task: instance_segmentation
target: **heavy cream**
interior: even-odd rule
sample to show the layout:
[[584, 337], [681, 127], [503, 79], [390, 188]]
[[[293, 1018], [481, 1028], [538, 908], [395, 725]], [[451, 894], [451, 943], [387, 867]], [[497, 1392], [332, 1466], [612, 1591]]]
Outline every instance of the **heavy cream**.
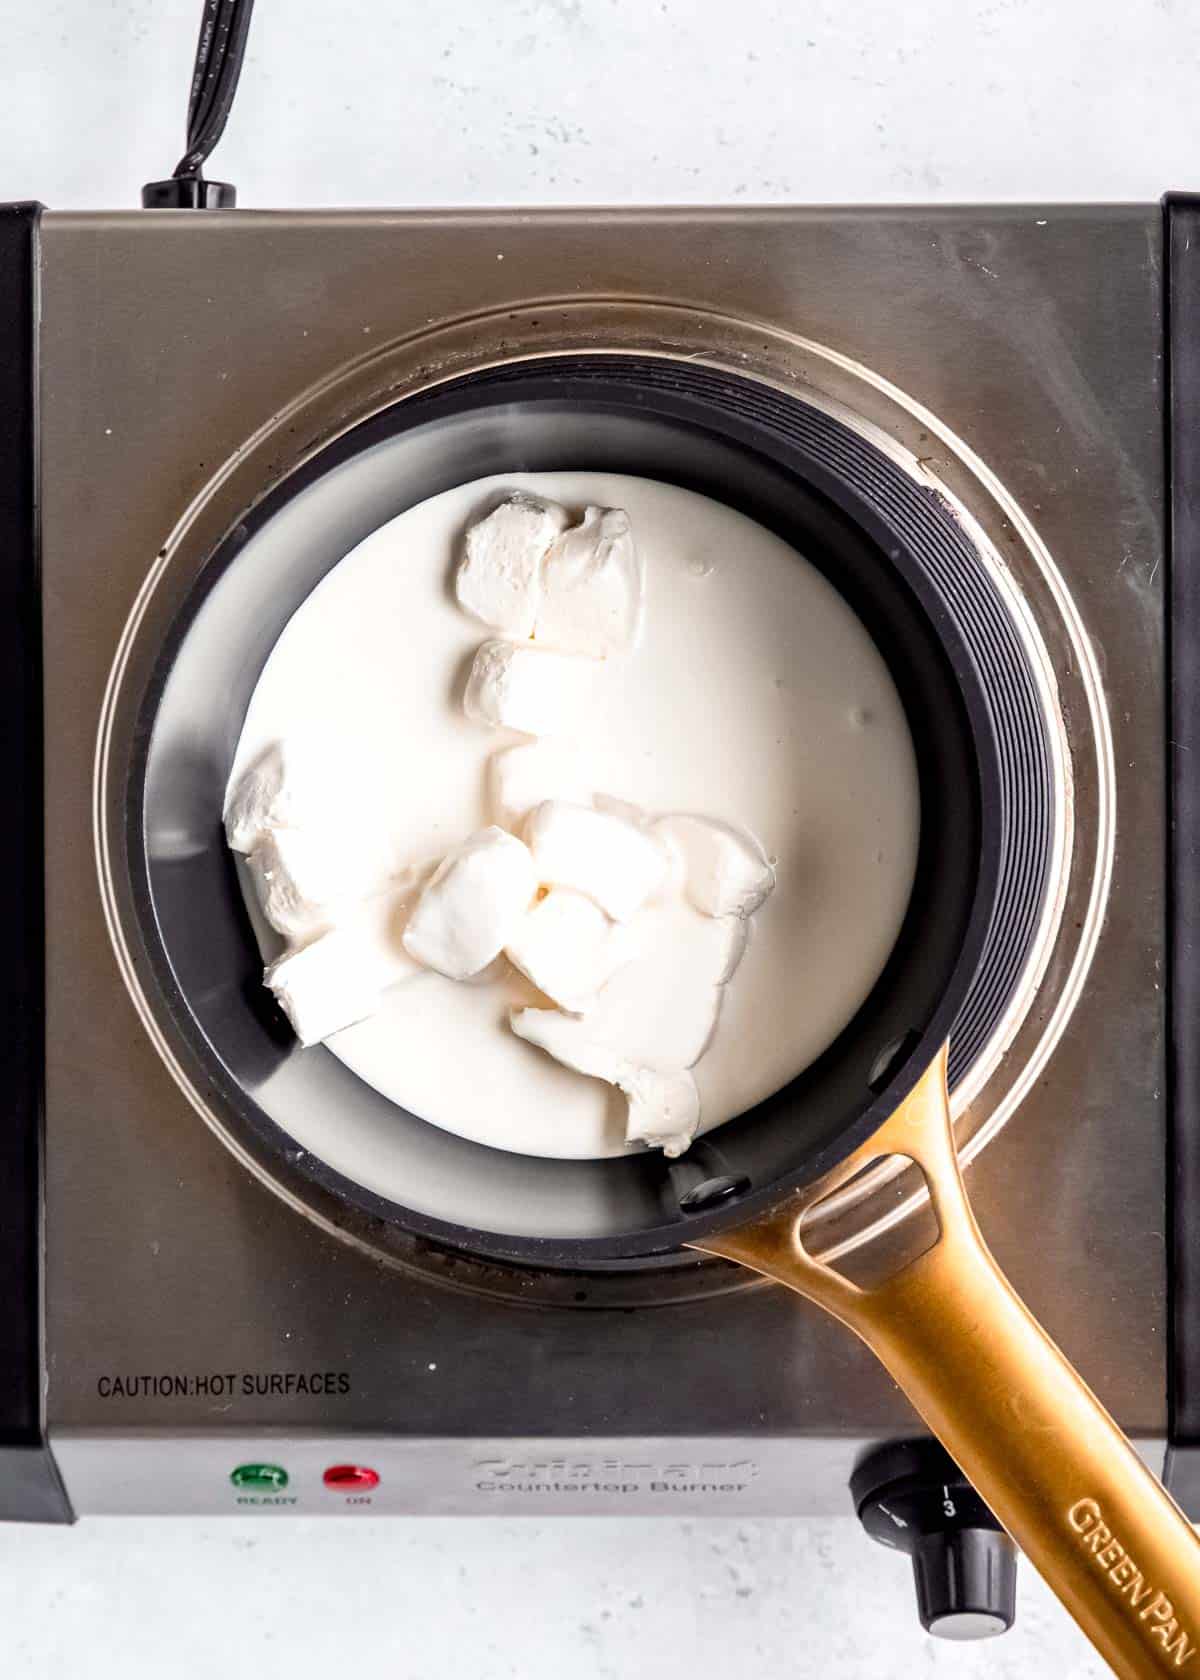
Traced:
[[[705, 1131], [787, 1083], [837, 1035], [870, 989], [895, 939], [910, 891], [919, 824], [915, 764], [901, 705], [881, 658], [858, 621], [821, 575], [782, 541], [724, 506], [666, 484], [603, 474], [540, 474], [481, 481], [427, 501], [374, 532], [335, 568], [289, 622], [262, 674], [239, 742], [235, 776], [275, 740], [308, 766], [334, 743], [371, 779], [369, 807], [399, 861], [432, 862], [495, 818], [495, 752], [522, 738], [464, 717], [460, 698], [481, 630], [455, 603], [453, 580], [465, 530], [515, 489], [566, 505], [577, 519], [589, 505], [627, 509], [644, 573], [645, 600], [637, 652], [604, 661], [597, 703], [583, 708], [570, 733], [569, 768], [586, 785], [649, 810], [720, 818], [758, 838], [777, 883], [720, 1002], [719, 1022], [693, 1072]], [[422, 972], [391, 988], [377, 1014], [333, 1036], [327, 1048], [393, 1101], [448, 1129], [512, 1151], [565, 1156], [613, 1155], [624, 1148], [626, 1102], [606, 1084], [560, 1066], [508, 1029], [509, 1010], [545, 1005], [526, 978], [503, 964], [472, 984]], [[654, 1047], [686, 1039], [698, 1005], [663, 972], [623, 1005], [643, 1026], [652, 1070]], [[714, 892], [748, 892], [763, 861], [731, 842], [702, 858]], [[691, 937], [716, 939], [719, 928], [684, 905]], [[722, 952], [713, 947], [712, 978], [699, 962], [696, 983], [720, 988]], [[344, 763], [330, 785], [345, 788]]]

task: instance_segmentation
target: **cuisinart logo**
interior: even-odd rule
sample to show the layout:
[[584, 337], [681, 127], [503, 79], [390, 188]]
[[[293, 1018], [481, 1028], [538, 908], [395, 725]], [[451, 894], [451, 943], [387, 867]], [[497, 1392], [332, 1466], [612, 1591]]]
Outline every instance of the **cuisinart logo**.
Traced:
[[564, 1457], [530, 1460], [501, 1458], [476, 1460], [473, 1465], [477, 1492], [523, 1495], [555, 1495], [576, 1496], [649, 1494], [667, 1496], [678, 1494], [716, 1495], [742, 1493], [756, 1477], [759, 1468], [754, 1461], [658, 1462], [610, 1457], [592, 1459]]

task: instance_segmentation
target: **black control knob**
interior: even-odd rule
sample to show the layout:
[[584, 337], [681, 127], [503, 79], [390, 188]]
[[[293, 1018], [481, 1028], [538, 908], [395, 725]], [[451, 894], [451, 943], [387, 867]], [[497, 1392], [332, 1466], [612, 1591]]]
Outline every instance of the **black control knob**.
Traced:
[[1006, 1533], [974, 1526], [925, 1536], [918, 1540], [912, 1555], [919, 1614], [924, 1629], [939, 1637], [957, 1640], [979, 1639], [1007, 1631], [1015, 1617], [1016, 1551]]
[[888, 1444], [859, 1464], [851, 1479], [851, 1491], [860, 1520], [874, 1540], [911, 1556], [921, 1623], [930, 1634], [947, 1639], [970, 1640], [1006, 1632], [1015, 1618], [1016, 1550], [1007, 1534], [943, 1448], [931, 1439]]

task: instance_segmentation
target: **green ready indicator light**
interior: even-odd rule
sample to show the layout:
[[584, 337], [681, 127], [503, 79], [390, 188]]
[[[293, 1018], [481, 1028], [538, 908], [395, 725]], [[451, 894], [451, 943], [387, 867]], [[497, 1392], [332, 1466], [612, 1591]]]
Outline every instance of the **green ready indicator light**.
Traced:
[[241, 1491], [278, 1492], [287, 1487], [289, 1478], [285, 1469], [277, 1465], [261, 1463], [249, 1463], [237, 1466], [231, 1473], [231, 1483]]

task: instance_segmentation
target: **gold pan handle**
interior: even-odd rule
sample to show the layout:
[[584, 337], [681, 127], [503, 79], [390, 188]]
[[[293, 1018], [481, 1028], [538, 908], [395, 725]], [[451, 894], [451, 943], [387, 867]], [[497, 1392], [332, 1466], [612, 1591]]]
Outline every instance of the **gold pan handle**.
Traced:
[[924, 1171], [940, 1231], [932, 1247], [876, 1287], [860, 1288], [808, 1254], [800, 1238], [800, 1217], [831, 1188], [828, 1182], [809, 1187], [757, 1220], [696, 1245], [778, 1280], [841, 1319], [872, 1349], [980, 1494], [1120, 1677], [1200, 1672], [1200, 1538], [1099, 1402], [1020, 1301], [984, 1243], [963, 1189], [950, 1125], [944, 1050], [906, 1101], [842, 1170], [843, 1176], [876, 1156], [908, 1156]]

